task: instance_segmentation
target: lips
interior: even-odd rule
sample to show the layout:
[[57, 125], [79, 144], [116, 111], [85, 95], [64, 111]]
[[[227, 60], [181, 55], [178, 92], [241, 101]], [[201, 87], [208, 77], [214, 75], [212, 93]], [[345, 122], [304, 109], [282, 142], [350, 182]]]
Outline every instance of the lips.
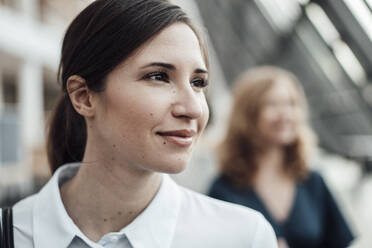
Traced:
[[197, 132], [191, 129], [182, 129], [184, 130], [180, 130], [160, 131], [156, 133], [164, 139], [164, 140], [169, 142], [178, 146], [184, 147], [188, 147], [192, 144], [193, 140], [193, 137], [196, 133]]

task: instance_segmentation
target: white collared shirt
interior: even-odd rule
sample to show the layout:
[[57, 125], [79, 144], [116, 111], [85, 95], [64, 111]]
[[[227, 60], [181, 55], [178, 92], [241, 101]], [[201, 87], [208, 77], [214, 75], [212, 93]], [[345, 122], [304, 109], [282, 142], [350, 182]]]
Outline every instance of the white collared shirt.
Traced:
[[159, 191], [146, 209], [129, 224], [119, 232], [105, 234], [97, 244], [84, 235], [74, 223], [67, 213], [62, 202], [60, 194], [60, 186], [75, 175], [79, 168], [80, 164], [67, 164], [56, 171], [53, 176], [40, 192], [21, 201], [15, 205], [13, 209], [15, 246], [17, 248], [109, 248], [222, 248], [276, 248], [277, 244], [275, 235], [271, 227], [261, 214], [253, 210], [244, 207], [210, 198], [177, 185], [168, 175], [164, 175]]

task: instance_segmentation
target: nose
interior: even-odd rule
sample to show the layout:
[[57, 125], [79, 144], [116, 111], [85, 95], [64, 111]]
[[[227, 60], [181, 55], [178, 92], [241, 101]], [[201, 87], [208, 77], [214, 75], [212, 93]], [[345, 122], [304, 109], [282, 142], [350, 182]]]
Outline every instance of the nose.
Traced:
[[277, 111], [279, 118], [285, 120], [292, 119], [295, 113], [295, 107], [289, 104], [281, 104], [283, 105], [279, 105]]
[[176, 93], [175, 98], [176, 100], [172, 107], [172, 114], [173, 116], [178, 118], [197, 119], [201, 117], [203, 113], [203, 107], [202, 107], [204, 99], [204, 96], [202, 92], [197, 92], [190, 86], [187, 87], [179, 88]]

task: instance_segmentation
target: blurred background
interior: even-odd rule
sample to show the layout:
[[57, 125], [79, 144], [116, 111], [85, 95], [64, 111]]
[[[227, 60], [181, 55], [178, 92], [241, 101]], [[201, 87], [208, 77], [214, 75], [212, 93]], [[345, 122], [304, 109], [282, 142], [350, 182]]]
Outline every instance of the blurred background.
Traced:
[[[223, 136], [231, 105], [230, 89], [234, 78], [242, 71], [255, 65], [268, 64], [280, 66], [292, 72], [300, 79], [309, 102], [311, 123], [319, 138], [319, 149], [310, 164], [323, 175], [357, 237], [352, 247], [372, 247], [372, 213], [372, 12], [372, 0], [186, 0], [172, 0], [187, 10], [206, 30], [212, 61], [212, 85], [208, 92], [211, 114], [210, 123], [189, 166], [182, 174], [172, 176], [179, 183], [204, 194], [217, 172], [218, 165], [215, 158], [214, 148]], [[93, 0], [0, 0], [0, 206], [10, 205], [22, 198], [38, 190], [50, 176], [45, 153], [45, 130], [48, 118], [59, 93], [56, 77], [62, 38], [67, 26], [76, 14]]]

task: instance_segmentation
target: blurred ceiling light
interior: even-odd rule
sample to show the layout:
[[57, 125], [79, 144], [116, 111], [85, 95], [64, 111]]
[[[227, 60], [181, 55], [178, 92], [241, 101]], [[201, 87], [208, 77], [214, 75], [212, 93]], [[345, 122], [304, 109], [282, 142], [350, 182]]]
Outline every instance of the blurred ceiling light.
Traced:
[[337, 64], [337, 63], [332, 55], [331, 51], [325, 47], [324, 47], [319, 44], [320, 40], [316, 39], [312, 31], [307, 28], [297, 28], [296, 31], [301, 41], [308, 50], [309, 54], [318, 65], [320, 69], [328, 79], [335, 89], [340, 88], [340, 81], [342, 81], [342, 77], [340, 72], [341, 68]]
[[319, 5], [312, 3], [306, 7], [306, 13], [309, 19], [319, 33], [322, 38], [333, 51], [335, 56], [344, 70], [356, 85], [361, 86], [365, 83], [366, 79], [366, 74], [363, 68], [358, 60], [352, 51], [347, 44], [342, 41], [339, 33], [330, 20], [327, 15]]
[[272, 26], [282, 32], [286, 32], [292, 29], [296, 21], [301, 14], [301, 10], [299, 5], [301, 1], [307, 1], [305, 0], [255, 0], [258, 7], [268, 20]]
[[363, 86], [366, 82], [366, 74], [363, 68], [358, 60], [352, 51], [347, 44], [340, 40], [339, 40], [335, 42], [334, 42], [332, 47], [335, 55], [337, 59], [340, 63], [343, 68], [348, 75], [357, 86]]
[[367, 3], [370, 8], [372, 9], [372, 0], [366, 0]]
[[297, 3], [298, 1], [301, 5], [305, 5], [309, 4], [310, 0], [297, 0]]
[[317, 30], [326, 43], [330, 46], [331, 46], [333, 42], [339, 39], [340, 39], [340, 35], [326, 14], [320, 6], [316, 4], [312, 3], [306, 7], [305, 11], [309, 19]]
[[[371, 41], [372, 41], [372, 25], [371, 27], [372, 19], [372, 14], [365, 2], [362, 0], [344, 0], [345, 3], [353, 14], [363, 29], [364, 29], [368, 36]], [[372, 1], [370, 0], [367, 2], [370, 6], [372, 5]]]
[[370, 84], [366, 84], [366, 86], [365, 86], [363, 91], [362, 92], [363, 97], [370, 106], [372, 106], [372, 85]]

